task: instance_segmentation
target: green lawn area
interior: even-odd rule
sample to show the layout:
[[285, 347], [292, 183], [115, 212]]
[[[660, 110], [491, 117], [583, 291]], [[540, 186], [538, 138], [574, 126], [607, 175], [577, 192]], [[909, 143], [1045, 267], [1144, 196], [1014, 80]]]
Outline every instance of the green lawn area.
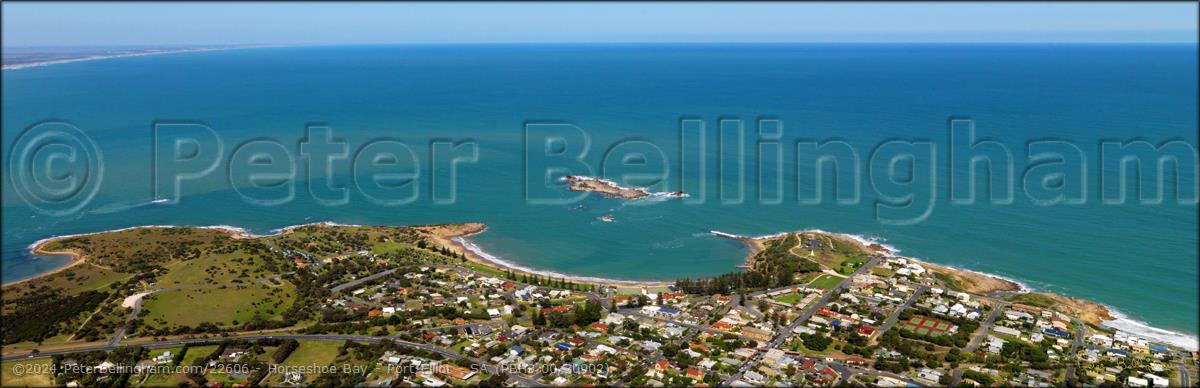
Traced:
[[1053, 306], [1058, 303], [1049, 297], [1040, 294], [1032, 293], [1025, 294], [1021, 294], [1013, 295], [1005, 299], [1009, 301], [1039, 307], [1048, 308]]
[[[62, 289], [65, 295], [75, 295], [86, 291], [99, 290], [107, 292], [112, 291], [107, 287], [114, 282], [123, 281], [132, 275], [125, 273], [117, 272], [104, 268], [98, 267], [89, 263], [83, 263], [54, 274], [39, 278], [36, 282], [36, 286], [45, 286], [49, 288]], [[17, 285], [4, 287], [3, 299], [7, 301], [21, 296], [29, 291], [27, 283], [21, 283]], [[6, 310], [12, 306], [5, 306]]]
[[939, 272], [932, 272], [933, 276], [937, 279], [941, 281], [945, 286], [951, 290], [958, 291], [962, 291], [963, 289], [961, 285], [958, 281], [943, 273]]
[[895, 271], [885, 268], [880, 267], [876, 266], [869, 271], [876, 276], [887, 277], [891, 277], [895, 275]]
[[641, 289], [634, 287], [618, 287], [616, 290], [616, 294], [621, 295], [641, 295]]
[[9, 387], [24, 387], [28, 386], [35, 387], [51, 386], [55, 383], [51, 372], [52, 360], [48, 357], [43, 358], [9, 361], [4, 361], [0, 366], [0, 386]]
[[267, 277], [267, 274], [256, 274], [257, 266], [251, 265], [244, 259], [240, 262], [234, 260], [235, 256], [245, 258], [246, 254], [236, 253], [207, 255], [197, 259], [174, 262], [167, 265], [168, 273], [159, 277], [159, 286], [165, 288], [190, 285], [201, 285], [232, 284], [234, 280], [240, 278], [243, 282], [248, 283], [255, 279]]
[[195, 361], [208, 355], [217, 349], [219, 345], [207, 345], [203, 346], [191, 346], [180, 364], [185, 366], [194, 364]]
[[832, 275], [825, 274], [812, 281], [809, 285], [816, 288], [829, 289], [834, 287], [841, 282], [844, 278]]
[[796, 280], [797, 284], [806, 284], [810, 282], [823, 274], [820, 272], [805, 272], [807, 273], [802, 273], [798, 276]]
[[647, 287], [646, 290], [647, 292], [652, 294], [667, 293], [671, 292], [671, 291], [668, 287], [662, 286], [658, 286], [660, 287]]
[[797, 303], [803, 299], [803, 295], [795, 292], [781, 295], [772, 298], [778, 301], [784, 303], [793, 304]]
[[463, 266], [485, 274], [503, 279], [507, 279], [507, 273], [498, 269], [485, 265], [473, 262], [465, 262]]
[[66, 343], [71, 334], [69, 332], [45, 339], [40, 345], [38, 343], [30, 341], [16, 343], [4, 345], [4, 349], [19, 350], [28, 350], [56, 344]]
[[849, 275], [864, 264], [868, 262], [868, 260], [864, 258], [858, 257], [848, 257], [840, 263], [836, 269], [836, 271], [844, 275]]
[[469, 340], [465, 340], [460, 342], [453, 345], [450, 349], [456, 353], [461, 353], [462, 349], [471, 344], [473, 342]]
[[[185, 374], [181, 373], [173, 374], [158, 374], [150, 375], [141, 386], [149, 387], [177, 386], [189, 381]], [[218, 345], [190, 346], [188, 350], [179, 366], [188, 366], [192, 365], [199, 359], [206, 356], [217, 349]], [[162, 350], [157, 349], [150, 352], [151, 357], [161, 354]], [[172, 354], [178, 354], [180, 348], [171, 348]]]
[[290, 307], [293, 299], [294, 287], [289, 282], [279, 287], [268, 287], [258, 284], [245, 287], [231, 287], [220, 289], [201, 289], [166, 291], [149, 296], [143, 302], [143, 314], [145, 323], [149, 326], [160, 327], [164, 320], [168, 326], [178, 325], [196, 326], [203, 322], [209, 322], [224, 326], [232, 326], [235, 319], [239, 324], [250, 321], [256, 315], [269, 320], [278, 319], [282, 313]]
[[[285, 361], [279, 365], [286, 367], [291, 367], [313, 369], [319, 369], [332, 364], [338, 356], [339, 350], [343, 342], [337, 341], [301, 340], [298, 348], [294, 350]], [[283, 378], [283, 373], [272, 374], [270, 380], [273, 384], [277, 384], [281, 382]], [[313, 375], [305, 375], [305, 381], [311, 382], [317, 377]]]
[[390, 241], [384, 242], [379, 242], [373, 245], [371, 249], [371, 253], [379, 254], [392, 252], [408, 246], [409, 245], [394, 242]]

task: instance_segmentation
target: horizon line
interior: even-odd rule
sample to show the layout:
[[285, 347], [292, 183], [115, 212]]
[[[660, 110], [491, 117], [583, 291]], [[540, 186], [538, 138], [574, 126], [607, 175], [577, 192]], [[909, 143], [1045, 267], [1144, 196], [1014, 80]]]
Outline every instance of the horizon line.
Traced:
[[1020, 45], [1199, 45], [1200, 41], [663, 41], [659, 42], [635, 41], [523, 42], [519, 41], [497, 41], [493, 42], [405, 42], [383, 43], [208, 43], [172, 43], [152, 44], [146, 43], [112, 44], [58, 45], [0, 45], [1, 49], [16, 48], [117, 48], [142, 47], [147, 48], [164, 47], [240, 47], [261, 46], [284, 47], [326, 47], [349, 46], [458, 46], [481, 45], [655, 45], [720, 45], [733, 44], [756, 45], [775, 45], [798, 44], [833, 45], [877, 44], [882, 45], [993, 45], [997, 44]]

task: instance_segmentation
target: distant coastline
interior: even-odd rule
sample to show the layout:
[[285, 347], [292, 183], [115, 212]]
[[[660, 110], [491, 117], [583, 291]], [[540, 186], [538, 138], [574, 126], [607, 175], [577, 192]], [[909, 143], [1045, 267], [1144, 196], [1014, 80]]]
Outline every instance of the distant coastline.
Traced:
[[100, 54], [80, 54], [76, 56], [65, 54], [60, 58], [45, 59], [1, 65], [3, 70], [15, 70], [78, 62], [120, 58], [159, 55], [199, 52], [278, 47], [285, 47], [281, 45], [253, 45], [251, 46], [235, 46], [203, 47], [168, 49], [148, 49], [116, 51]]
[[[409, 227], [420, 228], [430, 233], [438, 243], [452, 250], [463, 253], [469, 260], [498, 270], [539, 275], [579, 282], [618, 287], [657, 287], [671, 285], [673, 282], [627, 280], [562, 274], [551, 271], [531, 269], [508, 261], [488, 253], [471, 241], [469, 237], [485, 232], [487, 228], [484, 224], [440, 224], [436, 225], [415, 225]], [[71, 255], [73, 260], [64, 266], [23, 279], [5, 283], [4, 287], [37, 279], [62, 271], [85, 262], [86, 258], [74, 252], [52, 252], [41, 248], [46, 243], [66, 238], [145, 228], [191, 227], [220, 230], [228, 233], [235, 238], [255, 238], [283, 234], [302, 227], [317, 225], [331, 227], [353, 227], [365, 225], [349, 225], [326, 221], [322, 221], [289, 226], [273, 230], [267, 235], [254, 234], [243, 228], [225, 225], [199, 226], [146, 225], [89, 233], [58, 236], [43, 239], [36, 242], [29, 247], [33, 254]], [[1197, 336], [1154, 327], [1146, 323], [1132, 319], [1112, 307], [1094, 302], [1050, 294], [1059, 297], [1097, 306], [1105, 310], [1102, 326], [1131, 333], [1158, 341], [1193, 350], [1197, 349]], [[884, 255], [904, 258], [938, 269], [967, 273], [973, 276], [989, 277], [1011, 285], [995, 291], [1022, 293], [1036, 291], [1021, 282], [995, 275], [930, 263], [919, 259], [897, 255], [899, 249], [862, 236], [812, 229], [798, 232], [811, 232], [828, 234], [854, 240]], [[780, 237], [794, 232], [786, 232], [763, 236], [752, 237], [716, 231], [710, 231], [715, 236], [739, 240], [747, 244], [747, 251], [753, 256], [756, 247], [752, 243]]]

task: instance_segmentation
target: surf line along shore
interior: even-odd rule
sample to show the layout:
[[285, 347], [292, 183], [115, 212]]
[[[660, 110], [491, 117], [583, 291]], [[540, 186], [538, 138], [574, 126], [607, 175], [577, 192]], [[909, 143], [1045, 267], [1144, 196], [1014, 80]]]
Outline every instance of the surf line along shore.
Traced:
[[437, 244], [450, 250], [464, 255], [469, 261], [503, 271], [511, 271], [517, 274], [525, 274], [565, 279], [573, 282], [614, 287], [663, 287], [672, 285], [672, 282], [660, 281], [647, 281], [625, 280], [561, 274], [554, 272], [526, 268], [504, 260], [485, 251], [468, 238], [487, 231], [486, 225], [478, 223], [431, 225], [416, 227], [430, 233], [429, 237]]

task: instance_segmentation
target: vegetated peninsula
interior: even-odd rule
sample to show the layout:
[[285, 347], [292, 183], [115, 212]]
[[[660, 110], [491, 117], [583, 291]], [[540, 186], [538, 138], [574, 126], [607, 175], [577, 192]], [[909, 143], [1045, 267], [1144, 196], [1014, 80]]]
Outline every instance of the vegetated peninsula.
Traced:
[[[743, 271], [665, 284], [563, 276], [521, 268], [488, 255], [465, 238], [487, 230], [481, 223], [393, 227], [321, 223], [290, 227], [264, 237], [225, 227], [143, 227], [50, 239], [35, 244], [35, 252], [73, 255], [75, 262], [63, 270], [3, 286], [3, 352], [5, 363], [52, 363], [56, 372], [17, 379], [5, 373], [3, 384], [94, 384], [110, 378], [153, 385], [259, 384], [376, 385], [398, 381], [419, 385], [457, 384], [584, 385], [886, 384], [951, 385], [968, 381], [988, 385], [1110, 381], [1113, 361], [1139, 372], [1124, 379], [1161, 379], [1182, 385], [1190, 379], [1186, 351], [1100, 325], [1112, 318], [1102, 305], [1045, 293], [1027, 293], [1015, 282], [898, 256], [891, 248], [851, 236], [819, 231], [791, 232], [757, 238], [714, 232], [747, 243], [748, 255]], [[188, 365], [197, 367], [155, 375], [132, 365]], [[432, 373], [406, 373], [394, 365], [428, 365]]]

